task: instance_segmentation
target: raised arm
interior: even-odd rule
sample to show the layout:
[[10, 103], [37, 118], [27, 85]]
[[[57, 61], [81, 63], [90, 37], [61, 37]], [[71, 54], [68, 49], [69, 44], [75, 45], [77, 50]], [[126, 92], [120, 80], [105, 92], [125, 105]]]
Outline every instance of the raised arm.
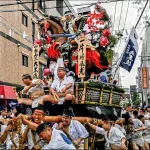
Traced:
[[23, 94], [26, 94], [29, 90], [31, 88], [35, 85], [33, 84], [30, 85], [25, 87], [22, 91]]

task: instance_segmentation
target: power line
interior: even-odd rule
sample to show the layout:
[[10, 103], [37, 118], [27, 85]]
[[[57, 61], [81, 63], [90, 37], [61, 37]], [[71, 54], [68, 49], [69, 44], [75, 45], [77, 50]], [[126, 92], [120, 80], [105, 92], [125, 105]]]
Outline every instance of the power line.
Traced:
[[[24, 2], [19, 1], [21, 0], [16, 0], [16, 2], [14, 3], [0, 4], [0, 7], [5, 6], [9, 6], [21, 4], [31, 4], [29, 3], [33, 4], [31, 3], [45, 2], [50, 2], [54, 0], [36, 0], [36, 2], [30, 1], [29, 0]], [[110, 1], [100, 2], [103, 3], [113, 3], [119, 1], [125, 1], [123, 0], [118, 0], [114, 1]], [[67, 6], [70, 7], [72, 6]], [[62, 7], [63, 7], [63, 6], [62, 5]]]
[[122, 0], [121, 11], [119, 20], [118, 29], [119, 31], [119, 28], [121, 20], [122, 12], [123, 6], [123, 2]]
[[[137, 27], [139, 22], [145, 10], [148, 3], [148, 0], [147, 0], [144, 7], [138, 20], [135, 26], [136, 29]], [[115, 73], [113, 77], [114, 78], [118, 68], [119, 68], [119, 63], [118, 66], [116, 68]], [[122, 55], [119, 57], [122, 58], [123, 54], [122, 52]], [[144, 30], [144, 29], [143, 28], [143, 30]]]
[[[78, 4], [72, 5], [68, 6], [70, 5], [64, 6], [60, 6], [56, 7], [58, 6], [49, 7], [45, 7], [45, 9], [49, 9], [62, 8], [69, 7], [80, 6], [93, 5], [98, 4], [96, 3], [86, 3], [84, 4]], [[24, 9], [19, 9], [17, 10], [4, 10], [0, 11], [1, 12], [10, 12], [23, 11], [28, 11]], [[38, 9], [33, 9], [36, 10], [40, 10]]]
[[116, 0], [115, 6], [115, 10], [114, 17], [114, 22], [113, 29], [114, 31], [115, 19], [117, 6], [117, 2]]
[[143, 14], [145, 10], [149, 0], [147, 0], [143, 9], [137, 22], [135, 26], [135, 28], [136, 28]]
[[[124, 25], [122, 31], [124, 31], [125, 26], [127, 18], [128, 12], [130, 1], [130, 0], [128, 2], [128, 4], [126, 13]], [[118, 52], [121, 44], [121, 40], [120, 40], [117, 52]]]

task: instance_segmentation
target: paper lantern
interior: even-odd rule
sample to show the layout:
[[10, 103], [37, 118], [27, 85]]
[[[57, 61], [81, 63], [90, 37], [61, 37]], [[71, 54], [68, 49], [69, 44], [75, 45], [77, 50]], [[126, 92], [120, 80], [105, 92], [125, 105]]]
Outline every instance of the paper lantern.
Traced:
[[47, 69], [44, 69], [44, 76], [50, 75], [51, 73], [49, 68], [45, 68]]

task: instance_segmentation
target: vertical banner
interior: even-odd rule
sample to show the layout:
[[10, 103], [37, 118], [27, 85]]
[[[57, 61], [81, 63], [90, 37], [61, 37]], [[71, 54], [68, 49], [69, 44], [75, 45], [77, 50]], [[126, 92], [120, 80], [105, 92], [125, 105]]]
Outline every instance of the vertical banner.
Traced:
[[128, 71], [129, 72], [130, 72], [132, 68], [136, 57], [139, 49], [137, 41], [138, 36], [137, 35], [136, 30], [137, 29], [133, 28], [130, 34], [127, 45], [126, 45], [122, 58], [119, 66]]
[[138, 67], [137, 70], [137, 75], [138, 73], [137, 80], [138, 92], [142, 93], [140, 92], [142, 92], [142, 68]]
[[78, 77], [84, 79], [86, 74], [86, 50], [87, 40], [85, 36], [83, 35], [82, 35], [77, 39], [78, 47]]
[[148, 79], [148, 72], [147, 67], [142, 67], [142, 85], [143, 89], [147, 89], [149, 85], [148, 82], [149, 82]]
[[33, 79], [38, 79], [39, 77], [39, 46], [37, 45], [33, 45], [32, 52], [33, 66]]

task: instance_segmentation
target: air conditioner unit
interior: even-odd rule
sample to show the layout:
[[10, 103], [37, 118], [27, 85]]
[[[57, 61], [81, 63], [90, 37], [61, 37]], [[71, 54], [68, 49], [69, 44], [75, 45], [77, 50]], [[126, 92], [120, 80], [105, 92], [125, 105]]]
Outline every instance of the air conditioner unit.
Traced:
[[77, 9], [78, 15], [87, 15], [91, 12], [91, 8], [89, 7], [81, 7], [83, 8], [79, 8]]

